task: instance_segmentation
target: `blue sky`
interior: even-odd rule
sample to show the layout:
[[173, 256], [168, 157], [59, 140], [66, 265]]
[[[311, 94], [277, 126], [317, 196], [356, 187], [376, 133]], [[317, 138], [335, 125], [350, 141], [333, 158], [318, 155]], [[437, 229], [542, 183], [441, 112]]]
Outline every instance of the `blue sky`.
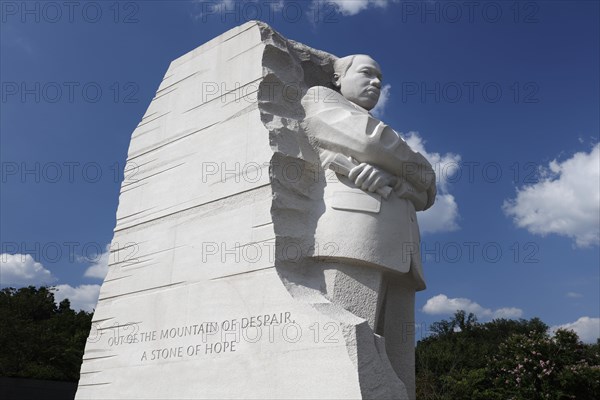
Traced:
[[214, 37], [250, 19], [263, 19], [286, 37], [339, 56], [367, 52], [380, 63], [388, 90], [377, 113], [433, 162], [443, 183], [436, 207], [420, 216], [428, 290], [417, 294], [417, 321], [424, 327], [460, 308], [475, 312], [483, 321], [496, 317], [539, 317], [551, 326], [569, 324], [590, 341], [600, 330], [600, 202], [599, 93], [600, 8], [596, 1], [499, 1], [461, 2], [356, 0], [347, 2], [275, 1], [268, 3], [221, 1], [83, 1], [67, 6], [62, 2], [1, 2], [1, 147], [2, 177], [0, 242], [2, 246], [0, 285], [54, 284], [79, 307], [93, 308], [108, 257], [101, 255], [111, 240], [129, 138], [151, 100], [171, 61]]

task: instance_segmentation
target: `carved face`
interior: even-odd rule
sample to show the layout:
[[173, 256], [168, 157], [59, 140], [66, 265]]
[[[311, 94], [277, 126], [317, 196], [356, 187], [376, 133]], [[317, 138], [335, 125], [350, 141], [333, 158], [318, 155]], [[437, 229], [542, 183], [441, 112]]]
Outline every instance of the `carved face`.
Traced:
[[336, 74], [334, 77], [334, 84], [339, 87], [342, 95], [347, 99], [367, 110], [373, 109], [377, 103], [380, 95], [382, 74], [379, 65], [370, 57], [363, 55], [357, 55], [344, 75], [340, 77]]

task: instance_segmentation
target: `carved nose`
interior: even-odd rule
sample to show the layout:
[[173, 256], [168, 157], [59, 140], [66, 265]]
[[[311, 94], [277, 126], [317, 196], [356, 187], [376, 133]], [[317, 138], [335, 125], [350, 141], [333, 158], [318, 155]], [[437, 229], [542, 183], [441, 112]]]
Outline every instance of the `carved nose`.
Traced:
[[379, 89], [381, 89], [381, 80], [379, 78], [375, 78], [371, 81], [371, 85], [378, 88]]

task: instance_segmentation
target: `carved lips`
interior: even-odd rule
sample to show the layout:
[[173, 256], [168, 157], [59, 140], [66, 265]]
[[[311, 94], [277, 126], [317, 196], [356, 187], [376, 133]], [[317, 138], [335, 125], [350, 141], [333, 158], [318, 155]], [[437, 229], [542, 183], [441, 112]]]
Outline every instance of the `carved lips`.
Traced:
[[373, 97], [377, 97], [377, 99], [380, 95], [380, 89], [376, 87], [372, 86], [367, 87], [363, 93], [365, 93]]

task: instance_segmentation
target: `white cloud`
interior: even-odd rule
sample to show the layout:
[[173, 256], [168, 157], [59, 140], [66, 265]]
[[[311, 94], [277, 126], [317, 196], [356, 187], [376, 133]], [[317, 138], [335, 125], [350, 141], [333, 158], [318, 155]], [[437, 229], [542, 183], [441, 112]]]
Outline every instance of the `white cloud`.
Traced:
[[502, 308], [495, 310], [485, 308], [469, 299], [465, 298], [449, 298], [442, 293], [427, 300], [426, 304], [423, 306], [422, 311], [427, 314], [434, 315], [452, 315], [458, 310], [463, 310], [468, 313], [472, 313], [481, 318], [504, 318], [508, 319], [513, 318], [519, 318], [523, 315], [523, 311], [521, 309], [512, 307], [508, 308]]
[[388, 0], [328, 0], [324, 1], [321, 0], [317, 1], [313, 1], [313, 3], [321, 3], [334, 4], [342, 15], [349, 16], [355, 15], [362, 11], [363, 11], [370, 7], [386, 8], [389, 2]]
[[553, 334], [559, 329], [571, 330], [575, 332], [579, 336], [580, 340], [586, 343], [595, 343], [600, 336], [600, 318], [592, 318], [585, 316], [580, 318], [574, 322], [556, 326], [551, 327], [550, 330]]
[[[0, 286], [13, 286], [17, 287], [31, 285], [48, 285], [58, 280], [40, 263], [35, 261], [31, 255], [27, 254], [0, 254]], [[72, 308], [76, 310], [82, 309], [88, 311], [92, 311], [96, 305], [100, 289], [100, 285], [82, 285], [75, 287], [65, 284], [53, 286], [55, 289], [54, 294], [57, 305], [66, 298], [70, 300]], [[98, 261], [88, 268], [85, 275], [100, 278], [108, 262], [108, 256], [109, 252], [107, 251], [98, 258]]]
[[70, 299], [71, 309], [78, 310], [92, 311], [96, 306], [100, 289], [100, 285], [82, 285], [75, 287], [73, 287], [67, 284], [56, 285], [54, 294], [56, 305], [66, 298]]
[[457, 222], [459, 218], [458, 206], [453, 195], [449, 194], [438, 194], [434, 204], [431, 208], [423, 212], [417, 213], [420, 232], [423, 234], [432, 233], [456, 231], [459, 227]]
[[48, 284], [56, 280], [49, 270], [45, 269], [41, 263], [35, 261], [31, 255], [27, 254], [7, 254], [5, 253], [0, 255], [0, 286], [20, 286]]
[[446, 232], [459, 229], [458, 222], [459, 217], [458, 206], [454, 196], [448, 192], [450, 186], [449, 179], [458, 171], [461, 159], [460, 155], [449, 153], [442, 154], [434, 152], [428, 152], [425, 147], [425, 143], [418, 132], [409, 132], [405, 139], [406, 141], [413, 150], [421, 153], [432, 165], [436, 174], [438, 193], [434, 205], [426, 211], [418, 213], [419, 226], [422, 233]]
[[[522, 317], [523, 313], [523, 310], [513, 307], [504, 307], [506, 308], [501, 308], [496, 310], [491, 313], [492, 318], [502, 318], [507, 319], [518, 318]], [[491, 314], [486, 314], [484, 313], [485, 316], [489, 316]]]
[[433, 315], [440, 314], [452, 314], [458, 310], [462, 310], [476, 314], [480, 314], [483, 309], [479, 304], [475, 303], [468, 299], [464, 298], [449, 298], [442, 293], [427, 300], [426, 304], [423, 307], [423, 312]]
[[576, 247], [588, 247], [600, 244], [600, 171], [600, 144], [596, 144], [589, 153], [581, 152], [575, 153], [571, 158], [561, 162], [554, 160], [545, 168], [540, 171], [541, 178], [540, 182], [517, 189], [516, 198], [504, 201], [503, 208], [506, 215], [513, 218], [514, 223], [519, 227], [525, 228], [531, 233], [543, 236], [553, 233], [574, 239]]
[[409, 145], [413, 150], [421, 153], [431, 164], [435, 170], [438, 188], [442, 192], [447, 193], [449, 188], [449, 181], [458, 170], [460, 167], [461, 156], [453, 153], [442, 154], [434, 152], [428, 152], [425, 148], [425, 142], [421, 137], [419, 133], [411, 131], [404, 138]]
[[106, 251], [100, 255], [96, 257], [92, 265], [88, 267], [84, 274], [85, 277], [104, 279], [108, 271], [108, 267], [110, 252], [110, 244], [106, 246]]
[[380, 97], [376, 106], [371, 111], [372, 114], [377, 118], [381, 119], [385, 111], [385, 107], [389, 98], [391, 86], [389, 84], [385, 84], [381, 90]]
[[583, 296], [582, 294], [575, 292], [568, 292], [566, 295], [567, 297], [572, 298], [582, 298]]

